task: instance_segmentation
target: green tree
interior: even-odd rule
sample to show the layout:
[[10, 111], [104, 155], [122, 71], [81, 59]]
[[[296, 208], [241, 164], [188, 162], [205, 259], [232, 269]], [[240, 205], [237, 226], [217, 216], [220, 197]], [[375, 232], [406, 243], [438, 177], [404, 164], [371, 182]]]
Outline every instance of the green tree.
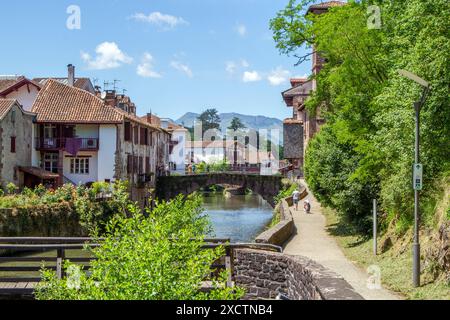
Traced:
[[219, 130], [220, 128], [220, 124], [221, 120], [219, 115], [217, 109], [213, 108], [208, 109], [199, 115], [200, 116], [196, 119], [202, 123], [202, 134], [203, 134], [208, 130], [212, 129], [216, 129]]
[[270, 22], [277, 45], [281, 53], [297, 56], [299, 63], [305, 61], [311, 53], [302, 56], [298, 54], [303, 47], [314, 48], [327, 62], [317, 77], [317, 89], [306, 103], [309, 111], [313, 113], [319, 110], [328, 125], [317, 134], [308, 147], [305, 168], [310, 186], [323, 203], [337, 209], [360, 230], [366, 229], [370, 213], [370, 198], [378, 198], [387, 223], [394, 222], [405, 230], [410, 226], [412, 207], [411, 169], [413, 160], [414, 122], [412, 103], [420, 94], [420, 88], [414, 83], [398, 76], [397, 69], [408, 69], [431, 82], [432, 92], [421, 114], [422, 147], [421, 156], [425, 165], [425, 188], [422, 193], [424, 221], [433, 221], [434, 209], [438, 192], [437, 184], [449, 171], [450, 152], [448, 146], [450, 131], [449, 90], [450, 84], [448, 56], [449, 47], [450, 5], [446, 0], [377, 1], [369, 2], [380, 6], [383, 24], [380, 29], [368, 29], [367, 24], [367, 13], [368, 1], [350, 2], [343, 6], [333, 7], [326, 13], [318, 15], [304, 14], [311, 1], [292, 1]]
[[[229, 288], [225, 287], [226, 274], [222, 274], [218, 279], [211, 277], [210, 265], [225, 253], [222, 247], [212, 251], [202, 249], [204, 235], [210, 231], [209, 220], [202, 213], [201, 197], [191, 196], [186, 199], [182, 196], [170, 202], [162, 202], [145, 217], [135, 205], [128, 208], [132, 215], [129, 219], [118, 214], [108, 223], [107, 232], [100, 246], [91, 251], [96, 260], [92, 261], [89, 275], [81, 271], [79, 267], [69, 262], [64, 266], [68, 277], [58, 281], [53, 271], [44, 270], [43, 280], [37, 288], [36, 297], [41, 300], [172, 300], [237, 299], [241, 297], [243, 292], [238, 288]], [[205, 280], [213, 281], [213, 290], [208, 293], [201, 292], [200, 287]]]
[[228, 128], [229, 130], [238, 131], [242, 129], [245, 129], [246, 127], [238, 117], [233, 117], [229, 127]]

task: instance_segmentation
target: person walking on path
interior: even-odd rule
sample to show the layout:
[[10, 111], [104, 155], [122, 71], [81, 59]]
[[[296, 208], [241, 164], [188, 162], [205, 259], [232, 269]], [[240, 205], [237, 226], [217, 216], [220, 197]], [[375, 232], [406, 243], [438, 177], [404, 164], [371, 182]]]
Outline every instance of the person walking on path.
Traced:
[[306, 214], [310, 214], [311, 209], [311, 205], [309, 200], [307, 198], [304, 202], [304, 210]]
[[293, 201], [295, 208], [296, 211], [298, 211], [298, 205], [300, 198], [300, 193], [297, 188], [292, 194]]

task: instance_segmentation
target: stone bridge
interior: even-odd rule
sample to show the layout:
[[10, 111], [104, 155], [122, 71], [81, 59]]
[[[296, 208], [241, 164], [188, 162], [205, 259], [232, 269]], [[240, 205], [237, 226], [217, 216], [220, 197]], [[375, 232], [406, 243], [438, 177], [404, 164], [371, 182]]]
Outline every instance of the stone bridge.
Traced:
[[180, 194], [188, 195], [205, 187], [224, 184], [245, 187], [260, 195], [274, 207], [274, 198], [279, 193], [282, 188], [282, 176], [266, 176], [254, 174], [230, 173], [208, 173], [210, 174], [205, 174], [181, 176], [173, 176], [161, 177], [157, 178], [156, 193], [158, 199], [169, 200]]

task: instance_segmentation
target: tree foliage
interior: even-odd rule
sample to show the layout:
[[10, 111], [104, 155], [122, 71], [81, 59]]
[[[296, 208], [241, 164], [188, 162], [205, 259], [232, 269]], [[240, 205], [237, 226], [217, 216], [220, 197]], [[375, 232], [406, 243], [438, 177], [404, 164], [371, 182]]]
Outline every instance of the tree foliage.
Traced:
[[245, 129], [246, 127], [238, 117], [233, 117], [229, 127], [227, 128], [234, 131], [237, 131], [242, 129]]
[[424, 219], [432, 224], [434, 205], [438, 194], [436, 185], [449, 171], [449, 149], [450, 125], [449, 92], [450, 83], [448, 55], [450, 47], [450, 4], [447, 0], [370, 1], [380, 7], [382, 25], [380, 29], [369, 29], [367, 23], [368, 1], [350, 2], [343, 6], [331, 8], [328, 13], [317, 15], [303, 15], [310, 1], [291, 1], [271, 23], [277, 47], [285, 54], [296, 54], [303, 46], [313, 47], [327, 62], [317, 77], [318, 88], [306, 103], [310, 112], [320, 111], [328, 123], [310, 143], [307, 152], [305, 172], [311, 188], [324, 204], [335, 208], [361, 231], [367, 231], [372, 198], [379, 199], [387, 222], [398, 222], [403, 230], [411, 224], [413, 197], [411, 173], [414, 156], [414, 111], [412, 105], [420, 96], [421, 88], [413, 82], [400, 76], [396, 70], [406, 69], [431, 82], [432, 90], [428, 100], [421, 113], [421, 158], [424, 165], [425, 183], [422, 194]]
[[[132, 215], [129, 219], [118, 214], [108, 223], [107, 232], [99, 247], [91, 250], [96, 260], [92, 261], [89, 275], [81, 271], [79, 266], [68, 262], [64, 265], [68, 277], [62, 280], [57, 280], [53, 271], [43, 271], [44, 281], [39, 284], [36, 294], [37, 298], [43, 300], [174, 300], [233, 299], [240, 298], [243, 292], [240, 288], [228, 288], [224, 285], [226, 277], [225, 273], [218, 278], [211, 278], [210, 265], [225, 253], [222, 247], [212, 251], [202, 249], [204, 235], [210, 231], [209, 220], [202, 213], [200, 196], [191, 196], [187, 199], [181, 196], [170, 202], [162, 202], [145, 217], [135, 205], [128, 208]], [[212, 281], [213, 287], [212, 291], [205, 293], [200, 291], [201, 284], [207, 280]]]
[[202, 134], [211, 129], [219, 130], [220, 128], [220, 124], [221, 120], [218, 112], [216, 108], [212, 108], [208, 109], [199, 115], [200, 116], [196, 119], [202, 123]]

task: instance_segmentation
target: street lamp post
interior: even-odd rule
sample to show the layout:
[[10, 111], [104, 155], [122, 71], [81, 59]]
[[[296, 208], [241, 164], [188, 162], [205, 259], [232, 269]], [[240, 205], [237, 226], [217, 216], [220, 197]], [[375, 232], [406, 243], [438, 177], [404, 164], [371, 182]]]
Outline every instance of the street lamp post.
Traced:
[[422, 94], [420, 100], [414, 103], [415, 115], [415, 158], [414, 171], [421, 169], [420, 170], [420, 174], [419, 181], [416, 180], [416, 174], [413, 175], [414, 199], [414, 229], [413, 252], [413, 287], [420, 287], [420, 253], [419, 230], [420, 217], [419, 198], [419, 192], [422, 188], [422, 179], [421, 174], [422, 166], [420, 163], [420, 111], [425, 102], [430, 89], [429, 83], [411, 72], [404, 70], [399, 70], [399, 74], [421, 85], [424, 89]]

